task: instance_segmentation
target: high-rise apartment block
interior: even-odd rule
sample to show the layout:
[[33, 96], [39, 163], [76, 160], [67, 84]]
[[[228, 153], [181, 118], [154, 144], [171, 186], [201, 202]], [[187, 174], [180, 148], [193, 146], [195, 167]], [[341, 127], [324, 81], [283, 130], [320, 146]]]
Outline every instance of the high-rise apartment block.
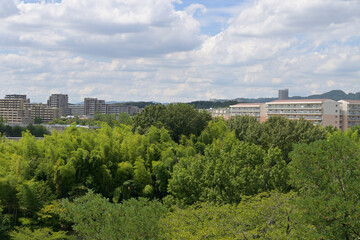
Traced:
[[4, 119], [8, 121], [10, 123], [23, 123], [26, 119], [26, 122], [29, 121], [28, 116], [30, 115], [25, 107], [25, 104], [30, 103], [29, 99], [26, 99], [26, 95], [25, 94], [25, 98], [14, 98], [0, 99], [0, 116]]
[[61, 118], [61, 113], [60, 115], [61, 109], [57, 108], [48, 107], [47, 105], [39, 104], [31, 104], [29, 99], [26, 98], [26, 95], [18, 95], [15, 94], [11, 95], [6, 95], [5, 99], [0, 99], [0, 116], [8, 122], [11, 123], [33, 123], [35, 118], [36, 117], [40, 117], [42, 121], [47, 122], [52, 120], [56, 118]]
[[26, 95], [16, 94], [10, 94], [12, 95], [7, 95], [6, 94], [5, 99], [25, 99], [26, 101], [26, 98], [27, 100]]
[[278, 100], [285, 100], [289, 98], [289, 90], [287, 89], [281, 89], [283, 90], [279, 90], [278, 93]]
[[97, 112], [104, 114], [106, 114], [106, 107], [105, 100], [99, 100], [96, 98], [85, 98], [84, 101], [84, 114], [87, 115], [93, 115]]
[[64, 116], [70, 115], [70, 111], [68, 107], [68, 95], [66, 94], [52, 94], [49, 98], [47, 102], [47, 105], [50, 107], [60, 108], [61, 110], [61, 115]]

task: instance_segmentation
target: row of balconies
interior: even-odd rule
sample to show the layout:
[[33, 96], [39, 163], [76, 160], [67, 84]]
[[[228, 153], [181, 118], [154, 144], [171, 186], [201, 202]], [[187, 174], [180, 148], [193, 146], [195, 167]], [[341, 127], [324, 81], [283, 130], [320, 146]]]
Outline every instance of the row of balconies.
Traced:
[[260, 113], [245, 113], [247, 112], [241, 113], [232, 112], [231, 115], [232, 116], [260, 116]]
[[268, 110], [267, 113], [270, 114], [301, 114], [299, 115], [304, 114], [313, 114], [320, 115], [323, 113], [320, 111], [294, 111], [278, 110], [279, 111], [275, 110]]
[[251, 112], [256, 111], [260, 112], [260, 109], [258, 108], [232, 108], [230, 109], [232, 112], [239, 111], [246, 111]]
[[[322, 120], [322, 116], [321, 115], [315, 116], [317, 115], [313, 116], [315, 115], [310, 116], [302, 115], [282, 115], [285, 117], [289, 119], [298, 119], [302, 118], [308, 120]], [[273, 115], [271, 114], [267, 115], [269, 116]], [[276, 115], [278, 114], [273, 114]]]
[[322, 109], [321, 105], [317, 104], [313, 105], [295, 105], [297, 104], [293, 105], [280, 105], [270, 104], [272, 105], [267, 105], [267, 108], [270, 109], [278, 109], [276, 108], [283, 109]]

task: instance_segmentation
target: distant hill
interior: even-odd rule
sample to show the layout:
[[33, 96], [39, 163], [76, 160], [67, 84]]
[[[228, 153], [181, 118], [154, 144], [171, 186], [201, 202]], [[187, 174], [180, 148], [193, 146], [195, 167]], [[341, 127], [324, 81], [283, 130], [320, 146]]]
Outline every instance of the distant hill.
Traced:
[[[232, 100], [228, 99], [221, 99], [217, 100], [215, 99], [208, 101], [196, 101], [185, 103], [191, 105], [196, 109], [224, 108], [225, 108], [238, 103], [263, 103], [273, 101], [278, 99], [274, 97], [275, 98], [237, 98]], [[345, 100], [360, 100], [360, 92], [347, 94], [341, 90], [334, 90], [321, 94], [311, 95], [306, 97], [298, 96], [289, 97], [289, 99], [331, 99], [337, 101], [344, 99]], [[147, 105], [162, 104], [166, 105], [168, 103], [147, 102], [143, 101], [137, 102], [119, 102], [111, 101], [105, 103], [111, 103], [123, 106], [138, 106], [139, 108], [143, 108], [147, 106]]]
[[[289, 97], [289, 99], [331, 99], [337, 101], [344, 99], [342, 100], [360, 100], [360, 92], [346, 94], [344, 91], [340, 90], [332, 90], [332, 91], [321, 94], [312, 95], [305, 97], [297, 96]], [[241, 102], [249, 103], [256, 102], [267, 102], [277, 100], [277, 98], [261, 98], [253, 99], [241, 98], [237, 98], [236, 101]]]
[[223, 101], [219, 102], [215, 101], [197, 101], [186, 103], [190, 105], [191, 105], [196, 109], [202, 109], [219, 108], [223, 108], [228, 107], [231, 105], [237, 104], [239, 102], [235, 100], [229, 100], [227, 101]]
[[313, 99], [324, 98], [331, 99], [337, 101], [344, 99], [342, 100], [360, 100], [360, 92], [355, 93], [351, 93], [347, 94], [343, 91], [341, 90], [332, 90], [332, 91], [322, 94], [317, 95], [313, 95], [306, 97], [309, 99]]
[[[262, 103], [269, 102], [279, 99], [277, 98], [237, 98], [233, 100], [224, 101], [222, 98], [220, 102], [215, 100], [209, 101], [199, 101], [187, 103], [194, 106], [194, 108], [204, 109], [207, 108], [223, 108], [228, 107], [237, 103]], [[289, 99], [331, 99], [337, 101], [344, 99], [342, 100], [360, 100], [360, 92], [346, 94], [344, 91], [340, 90], [334, 90], [321, 94], [311, 95], [306, 97], [298, 96], [289, 97]]]

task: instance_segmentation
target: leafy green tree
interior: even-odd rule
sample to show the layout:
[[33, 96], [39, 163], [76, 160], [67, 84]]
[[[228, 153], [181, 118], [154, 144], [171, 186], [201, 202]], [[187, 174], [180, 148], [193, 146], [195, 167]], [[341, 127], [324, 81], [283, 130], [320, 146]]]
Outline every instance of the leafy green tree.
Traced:
[[62, 231], [56, 232], [49, 228], [43, 228], [35, 229], [33, 230], [27, 227], [19, 227], [15, 230], [11, 232], [10, 233], [11, 239], [16, 240], [45, 240], [43, 239], [52, 240], [60, 240], [75, 239], [71, 237], [66, 235], [66, 232]]
[[30, 216], [32, 216], [43, 207], [43, 205], [53, 200], [55, 197], [50, 188], [44, 182], [40, 182], [31, 180], [32, 181], [27, 181], [18, 186], [18, 190], [17, 197], [19, 200], [20, 207], [26, 211], [26, 213], [30, 214]]
[[174, 170], [171, 175], [172, 177], [169, 181], [169, 192], [177, 199], [186, 204], [191, 204], [198, 201], [208, 201], [220, 203], [238, 203], [244, 195], [247, 196], [270, 190], [277, 189], [285, 192], [287, 188], [287, 169], [280, 150], [271, 148], [267, 152], [258, 146], [237, 140], [233, 133], [229, 133], [223, 140], [219, 139], [215, 141], [210, 145], [205, 148], [205, 155], [186, 158], [182, 158], [174, 167]]
[[3, 215], [3, 209], [1, 205], [0, 206], [0, 238], [2, 239], [6, 239], [7, 237], [7, 232], [10, 226], [9, 227], [9, 222], [7, 218]]
[[34, 124], [41, 124], [42, 122], [42, 121], [41, 117], [36, 116], [34, 119]]
[[217, 205], [207, 202], [195, 204], [185, 209], [175, 208], [174, 211], [164, 215], [160, 222], [161, 236], [164, 239], [190, 239], [240, 239], [244, 240], [251, 239], [277, 239], [281, 240], [296, 239], [317, 239], [312, 226], [304, 224], [301, 220], [301, 216], [292, 201], [295, 197], [294, 193], [282, 194], [274, 192], [271, 193], [264, 193], [243, 199], [238, 205]]
[[230, 118], [227, 122], [226, 122], [229, 128], [234, 131], [237, 138], [241, 141], [252, 143], [257, 145], [261, 145], [262, 127], [262, 126], [258, 120], [254, 117], [250, 116], [238, 116]]
[[195, 109], [191, 106], [186, 104], [179, 104], [169, 104], [166, 106], [160, 105], [156, 105], [148, 106], [140, 113], [135, 116], [134, 120], [133, 129], [139, 131], [139, 133], [145, 133], [150, 126], [154, 126], [158, 128], [165, 127], [169, 132], [171, 136], [174, 141], [179, 142], [181, 135], [189, 136], [192, 134], [199, 136], [202, 131], [206, 127], [208, 122], [211, 118], [210, 114], [204, 111], [200, 111]]
[[127, 113], [120, 113], [117, 117], [117, 122], [121, 124], [130, 125], [134, 124], [133, 123], [132, 117]]
[[66, 199], [62, 202], [64, 209], [61, 213], [62, 218], [73, 223], [73, 229], [82, 237], [86, 239], [108, 240], [135, 239], [158, 239], [159, 230], [158, 225], [159, 218], [167, 211], [159, 201], [150, 201], [143, 198], [135, 199], [131, 199], [120, 204], [113, 204], [101, 196], [90, 191], [85, 196], [75, 199], [74, 202], [70, 202]]
[[336, 133], [325, 140], [321, 140], [308, 144], [302, 144], [296, 145], [294, 150], [291, 155], [292, 161], [290, 164], [291, 179], [294, 186], [299, 190], [300, 196], [298, 204], [300, 209], [304, 211], [306, 220], [311, 224], [315, 226], [318, 232], [323, 236], [322, 239], [355, 239], [360, 237], [360, 202], [358, 196], [360, 189], [360, 146], [351, 140], [351, 138], [340, 133]]
[[144, 160], [139, 157], [135, 162], [134, 167], [134, 182], [139, 190], [147, 194], [150, 193], [147, 191], [152, 190], [148, 188], [146, 189], [144, 189], [148, 186], [152, 186], [152, 181], [150, 172], [147, 170], [144, 164]]
[[140, 132], [138, 133], [144, 134], [149, 127], [154, 126], [158, 128], [160, 128], [164, 125], [166, 107], [165, 106], [160, 104], [155, 104], [157, 105], [151, 105], [147, 106], [138, 114], [134, 117], [133, 130], [136, 130]]

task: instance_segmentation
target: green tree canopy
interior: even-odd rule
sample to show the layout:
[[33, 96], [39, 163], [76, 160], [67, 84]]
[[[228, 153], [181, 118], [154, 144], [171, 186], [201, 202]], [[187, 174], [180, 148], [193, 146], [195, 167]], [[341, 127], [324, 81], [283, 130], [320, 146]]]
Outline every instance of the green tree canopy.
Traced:
[[304, 210], [306, 220], [311, 224], [315, 226], [317, 230], [323, 237], [323, 239], [356, 239], [360, 237], [360, 203], [359, 199], [360, 185], [360, 146], [353, 141], [347, 136], [337, 132], [326, 140], [321, 140], [308, 144], [302, 144], [296, 145], [294, 150], [291, 155], [292, 161], [290, 165], [291, 180], [294, 185], [299, 191], [300, 195], [299, 202], [299, 208]]

